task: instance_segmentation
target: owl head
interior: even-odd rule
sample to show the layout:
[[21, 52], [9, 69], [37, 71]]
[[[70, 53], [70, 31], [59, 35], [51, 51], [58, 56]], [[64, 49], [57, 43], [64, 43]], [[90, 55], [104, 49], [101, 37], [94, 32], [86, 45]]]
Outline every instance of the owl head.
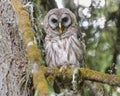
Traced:
[[45, 17], [44, 22], [44, 27], [46, 34], [59, 35], [65, 34], [70, 31], [67, 31], [71, 29], [69, 28], [75, 27], [77, 23], [75, 15], [68, 9], [66, 8], [62, 8], [60, 9], [57, 8], [50, 10]]

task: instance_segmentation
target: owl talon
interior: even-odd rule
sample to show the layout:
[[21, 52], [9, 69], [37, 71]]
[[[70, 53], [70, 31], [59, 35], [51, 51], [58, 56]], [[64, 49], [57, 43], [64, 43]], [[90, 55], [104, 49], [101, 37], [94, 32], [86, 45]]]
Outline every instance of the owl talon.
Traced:
[[68, 68], [68, 64], [65, 64], [61, 66], [59, 71], [61, 72], [66, 69]]

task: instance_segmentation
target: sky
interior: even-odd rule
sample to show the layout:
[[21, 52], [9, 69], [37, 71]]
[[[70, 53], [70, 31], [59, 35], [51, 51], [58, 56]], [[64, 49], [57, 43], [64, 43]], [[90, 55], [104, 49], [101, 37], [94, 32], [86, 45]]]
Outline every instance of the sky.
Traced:
[[64, 7], [62, 3], [62, 0], [54, 0], [57, 2], [58, 8], [63, 8]]
[[[89, 7], [90, 6], [92, 1], [95, 1], [95, 5], [99, 3], [101, 7], [105, 5], [105, 0], [74, 0], [74, 2], [77, 6], [78, 4], [84, 6], [85, 7]], [[62, 0], [54, 0], [57, 2], [58, 8], [63, 8], [64, 7], [62, 3]]]

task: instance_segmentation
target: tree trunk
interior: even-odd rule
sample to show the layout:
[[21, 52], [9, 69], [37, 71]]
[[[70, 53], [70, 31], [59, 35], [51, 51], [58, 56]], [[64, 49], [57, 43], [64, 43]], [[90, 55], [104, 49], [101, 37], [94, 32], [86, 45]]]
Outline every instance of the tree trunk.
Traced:
[[[0, 96], [29, 96], [29, 89], [22, 91], [21, 92], [20, 83], [21, 77], [23, 73], [24, 71], [25, 73], [25, 67], [26, 63], [25, 52], [24, 48], [20, 34], [20, 31], [18, 29], [16, 16], [11, 4], [12, 3], [8, 0], [1, 0], [0, 3]], [[25, 2], [25, 0], [22, 0], [22, 2]]]

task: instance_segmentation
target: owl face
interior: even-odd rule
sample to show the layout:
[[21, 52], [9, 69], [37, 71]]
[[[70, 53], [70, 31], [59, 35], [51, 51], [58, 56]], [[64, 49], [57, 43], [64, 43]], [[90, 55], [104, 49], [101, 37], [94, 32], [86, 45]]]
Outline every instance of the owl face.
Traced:
[[[59, 9], [55, 8], [57, 9], [53, 9], [49, 11], [45, 18], [44, 24], [45, 28], [44, 28], [47, 32], [45, 33], [48, 33], [48, 34], [51, 33], [52, 31], [52, 34], [58, 34], [58, 35], [66, 33], [68, 29], [72, 26], [76, 24], [76, 20], [75, 16], [70, 10], [65, 8]], [[48, 31], [49, 29], [49, 33], [48, 32]]]
[[69, 16], [70, 15], [65, 13], [60, 16], [62, 17], [59, 17], [55, 14], [50, 15], [48, 19], [49, 26], [54, 30], [56, 30], [60, 33], [62, 33], [62, 32], [66, 30], [64, 29], [66, 29], [70, 26], [72, 21], [71, 22], [71, 17]]

